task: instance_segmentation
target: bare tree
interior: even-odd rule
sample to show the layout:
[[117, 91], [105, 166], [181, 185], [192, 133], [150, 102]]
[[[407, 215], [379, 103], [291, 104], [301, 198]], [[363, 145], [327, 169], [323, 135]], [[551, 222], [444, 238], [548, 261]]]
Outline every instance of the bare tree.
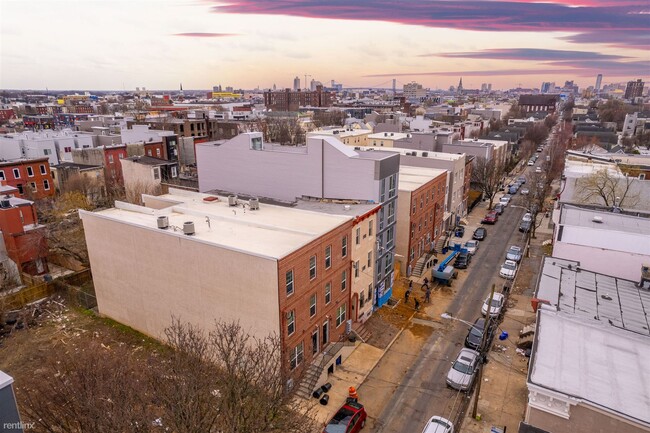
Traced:
[[639, 201], [639, 194], [634, 187], [637, 178], [624, 175], [617, 168], [609, 167], [605, 167], [587, 176], [577, 179], [578, 198], [582, 203], [603, 205], [607, 207], [633, 207], [637, 205]]
[[504, 168], [502, 163], [494, 158], [489, 159], [489, 160], [483, 157], [476, 157], [472, 168], [471, 179], [472, 183], [476, 185], [483, 194], [484, 198], [489, 198], [489, 208], [492, 208], [494, 199], [498, 191], [503, 178]]
[[124, 198], [126, 202], [139, 205], [143, 205], [142, 194], [152, 195], [159, 195], [163, 192], [160, 184], [157, 184], [151, 181], [143, 181], [139, 180], [134, 182], [129, 183], [125, 188], [125, 196]]
[[531, 141], [534, 145], [536, 147], [543, 143], [549, 135], [549, 130], [543, 122], [537, 122], [529, 128], [524, 136], [524, 140]]
[[312, 120], [313, 123], [316, 128], [319, 128], [327, 126], [343, 126], [345, 123], [345, 119], [346, 117], [345, 112], [337, 110], [333, 110], [329, 111], [318, 111], [314, 112]]

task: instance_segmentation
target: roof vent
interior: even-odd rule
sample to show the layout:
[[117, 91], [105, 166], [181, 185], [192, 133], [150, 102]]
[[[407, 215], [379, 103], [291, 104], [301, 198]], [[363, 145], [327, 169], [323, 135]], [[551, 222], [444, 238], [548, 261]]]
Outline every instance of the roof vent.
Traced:
[[167, 216], [159, 216], [157, 219], [157, 225], [159, 229], [167, 229], [169, 226], [169, 221]]
[[387, 131], [386, 133], [385, 131], [384, 136], [387, 137], [388, 135]]
[[9, 196], [4, 196], [0, 201], [0, 208], [11, 208], [10, 200]]
[[422, 157], [428, 157], [428, 152], [422, 152]]
[[257, 198], [252, 198], [249, 200], [249, 204], [250, 210], [259, 210], [259, 199]]
[[354, 147], [354, 150], [358, 150], [357, 151], [362, 149], [359, 147]]
[[592, 219], [592, 222], [599, 223], [603, 223], [603, 220], [601, 216], [595, 215], [594, 215]]
[[186, 222], [184, 222], [183, 229], [183, 233], [186, 235], [194, 235], [195, 233], [195, 229], [194, 222], [190, 221]]
[[352, 207], [348, 204], [346, 204], [345, 203], [344, 208], [345, 211], [349, 211], [351, 208]]
[[228, 205], [231, 206], [236, 206], [238, 201], [238, 199], [237, 195], [229, 195], [228, 198]]

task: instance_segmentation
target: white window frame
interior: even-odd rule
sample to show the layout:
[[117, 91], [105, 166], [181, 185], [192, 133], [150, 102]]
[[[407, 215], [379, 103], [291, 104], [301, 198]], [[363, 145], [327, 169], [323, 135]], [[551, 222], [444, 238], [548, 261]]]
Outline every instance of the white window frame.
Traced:
[[342, 325], [346, 321], [346, 317], [347, 303], [343, 303], [342, 305], [338, 307], [337, 311], [336, 320], [336, 328], [337, 328]]
[[34, 177], [34, 171], [32, 166], [27, 166], [26, 168], [28, 176], [29, 177]]
[[47, 170], [45, 166], [46, 165], [41, 164], [40, 167], [40, 172], [42, 175], [46, 175], [47, 174]]
[[46, 179], [44, 179], [44, 190], [50, 190], [50, 188], [49, 181]]
[[156, 148], [156, 154], [159, 159], [161, 155], [161, 150], [160, 148]]
[[14, 179], [21, 179], [20, 172], [21, 171], [17, 168], [13, 168], [12, 172], [13, 172]]
[[294, 280], [294, 274], [293, 269], [286, 271], [285, 276], [285, 285], [286, 293], [287, 297], [292, 295], [293, 294], [295, 289]]
[[355, 243], [357, 246], [360, 245], [361, 236], [361, 232], [360, 227], [357, 227], [355, 233]]
[[341, 276], [341, 291], [345, 291], [347, 288], [347, 270], [343, 270]]
[[330, 268], [332, 263], [331, 254], [331, 249], [332, 251], [331, 245], [327, 245], [325, 249], [325, 269], [329, 269]]
[[310, 298], [310, 306], [309, 310], [310, 314], [310, 318], [312, 318], [316, 315], [317, 311], [317, 294], [313, 293]]
[[110, 154], [108, 155], [109, 163], [114, 163], [114, 159], [112, 154]]
[[358, 259], [354, 264], [354, 278], [357, 279], [359, 278], [360, 268], [360, 264]]
[[325, 305], [328, 305], [331, 301], [331, 282], [327, 282], [325, 286]]
[[347, 257], [347, 236], [344, 236], [342, 239], [342, 257]]
[[294, 369], [301, 364], [304, 358], [304, 349], [303, 342], [301, 342], [293, 349], [292, 350], [290, 356], [290, 369], [292, 370]]
[[314, 255], [310, 257], [309, 262], [309, 275], [310, 281], [315, 279], [317, 276], [317, 257], [318, 256]]
[[171, 166], [171, 176], [172, 178], [176, 178], [178, 175], [178, 171], [176, 166]]
[[286, 323], [287, 336], [290, 336], [294, 334], [296, 329], [295, 324], [295, 312], [296, 311], [292, 310], [288, 312], [287, 317], [287, 325]]
[[152, 172], [154, 180], [160, 180], [161, 178], [161, 174], [160, 167], [153, 167]]
[[33, 192], [37, 192], [37, 186], [36, 182], [31, 182], [29, 183], [31, 191]]

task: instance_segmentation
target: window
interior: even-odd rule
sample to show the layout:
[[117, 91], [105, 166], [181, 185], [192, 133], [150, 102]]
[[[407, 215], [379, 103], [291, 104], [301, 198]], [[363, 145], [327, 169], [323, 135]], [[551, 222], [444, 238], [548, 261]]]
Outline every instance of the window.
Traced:
[[387, 223], [390, 224], [394, 222], [395, 216], [395, 201], [392, 202], [388, 204], [388, 219]]
[[347, 270], [344, 270], [341, 275], [341, 291], [345, 291], [347, 287]]
[[346, 305], [344, 302], [344, 304], [340, 306], [337, 310], [336, 325], [336, 327], [339, 327], [346, 319]]
[[147, 151], [148, 156], [152, 156], [152, 151], [153, 150], [149, 149]]
[[70, 153], [72, 150], [72, 148], [70, 147], [64, 147], [64, 152], [66, 153]]
[[372, 251], [369, 251], [367, 257], [367, 267], [370, 268], [371, 268], [372, 258]]
[[287, 334], [288, 336], [292, 335], [295, 331], [295, 312], [292, 310], [287, 313]]
[[18, 168], [14, 168], [13, 171], [14, 180], [15, 179], [20, 179], [20, 172]]
[[47, 171], [45, 165], [40, 165], [40, 173], [43, 175], [47, 174]]
[[389, 177], [389, 198], [395, 197], [396, 193], [396, 175], [393, 175]]
[[356, 229], [355, 240], [356, 245], [359, 245], [360, 243], [360, 235], [361, 237], [360, 231], [360, 227], [359, 227]]
[[325, 250], [325, 268], [328, 269], [331, 267], [331, 245], [328, 245]]
[[362, 291], [360, 294], [359, 301], [359, 307], [360, 309], [364, 307], [365, 301], [365, 292]]
[[17, 184], [16, 187], [21, 195], [24, 193], [23, 184]]
[[360, 265], [358, 259], [354, 264], [354, 276], [355, 278], [359, 278], [359, 269]]
[[160, 157], [161, 155], [161, 150], [162, 149], [158, 148], [157, 147], [156, 152], [157, 157]]
[[380, 202], [383, 202], [385, 199], [385, 179], [382, 179], [380, 185]]
[[44, 155], [51, 155], [52, 151], [51, 153], [51, 149], [44, 149], [43, 152], [44, 150]]
[[171, 166], [171, 176], [174, 178], [176, 178], [178, 174], [177, 171], [177, 167], [175, 166]]
[[6, 180], [5, 174], [3, 170], [0, 170], [0, 180]]
[[49, 182], [46, 178], [44, 181], [44, 188], [45, 190], [49, 190], [50, 189]]
[[304, 353], [303, 343], [301, 342], [291, 351], [290, 358], [290, 367], [292, 370], [294, 369], [303, 361]]
[[310, 298], [310, 310], [309, 308], [310, 313], [310, 317], [314, 317], [316, 314], [316, 310], [317, 296], [316, 294], [312, 294]]
[[294, 279], [293, 270], [290, 270], [286, 272], [285, 277], [285, 283], [287, 297], [288, 296], [294, 293]]
[[412, 214], [415, 214], [416, 212], [416, 200], [413, 200], [412, 210]]
[[27, 171], [28, 177], [33, 177], [34, 175], [33, 167], [29, 166], [27, 166]]
[[109, 156], [108, 154], [109, 163], [113, 163], [114, 161], [113, 155], [111, 153]]
[[347, 255], [347, 236], [344, 236], [342, 239], [342, 257], [346, 257]]
[[391, 228], [387, 230], [387, 239], [386, 243], [388, 249], [389, 248], [392, 246], [394, 237], [394, 227], [391, 227]]
[[310, 280], [313, 280], [315, 277], [316, 279], [316, 257], [315, 255], [310, 258], [309, 273]]
[[32, 192], [36, 192], [37, 191], [37, 187], [35, 182], [31, 182], [30, 185], [31, 190]]
[[371, 236], [372, 236], [373, 232], [373, 226], [374, 220], [370, 220], [369, 222], [368, 235]]
[[373, 293], [372, 282], [370, 285], [369, 283], [368, 290], [367, 300], [368, 302], [372, 301]]
[[153, 177], [155, 180], [159, 180], [160, 178], [160, 169], [159, 167], [155, 167], [151, 170], [153, 170]]
[[120, 159], [124, 159], [125, 156], [123, 152], [122, 154], [121, 151], [118, 155], [119, 160]]
[[325, 286], [325, 305], [329, 304], [331, 301], [331, 284], [329, 281]]
[[392, 255], [389, 254], [385, 255], [385, 259], [384, 274], [388, 274], [391, 270], [391, 256]]

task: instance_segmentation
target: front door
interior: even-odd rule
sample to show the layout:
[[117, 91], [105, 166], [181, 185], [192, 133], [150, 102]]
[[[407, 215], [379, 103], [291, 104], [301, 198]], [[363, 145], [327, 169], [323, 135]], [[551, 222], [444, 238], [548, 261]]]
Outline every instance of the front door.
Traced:
[[315, 355], [319, 352], [319, 331], [317, 328], [312, 334], [312, 354]]
[[322, 342], [323, 347], [324, 347], [328, 344], [329, 340], [329, 321], [324, 321], [322, 329], [323, 329]]

